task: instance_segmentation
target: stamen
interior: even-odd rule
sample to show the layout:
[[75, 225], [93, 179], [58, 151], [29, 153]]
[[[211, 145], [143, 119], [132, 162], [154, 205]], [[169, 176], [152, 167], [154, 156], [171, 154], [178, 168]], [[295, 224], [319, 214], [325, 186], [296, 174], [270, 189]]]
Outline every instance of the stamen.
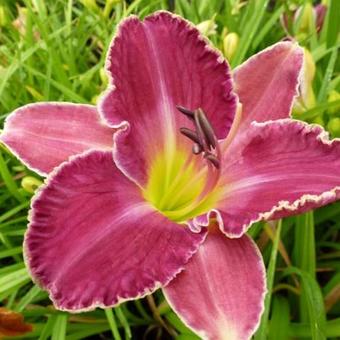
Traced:
[[[146, 193], [151, 199], [157, 209], [175, 221], [183, 222], [209, 209], [217, 199], [220, 191], [219, 182], [221, 172], [222, 162], [220, 146], [209, 120], [203, 110], [199, 108], [193, 111], [180, 106], [176, 106], [178, 110], [190, 119], [192, 127], [183, 127], [179, 129], [181, 134], [188, 138], [192, 143], [192, 152], [187, 153], [187, 144], [184, 145], [179, 143], [180, 149], [174, 153], [170, 160], [168, 156], [164, 156], [166, 164], [170, 163], [168, 174], [167, 188], [160, 193], [158, 187], [162, 187], [161, 182], [162, 159], [155, 164], [155, 181], [151, 182], [150, 187], [151, 191]], [[174, 143], [174, 150], [176, 150], [176, 143]]]
[[199, 139], [199, 143], [202, 147], [204, 151], [207, 151], [208, 148], [207, 141], [200, 123], [199, 115], [199, 111], [195, 109], [194, 114], [194, 119], [196, 131], [197, 135]]
[[190, 110], [179, 105], [176, 105], [176, 107], [178, 110], [189, 118], [192, 119], [194, 119], [194, 112]]
[[193, 154], [197, 155], [201, 153], [203, 150], [202, 146], [200, 144], [196, 143], [194, 145], [193, 143], [192, 150]]
[[214, 155], [210, 153], [205, 153], [204, 158], [205, 158], [209, 161], [214, 165], [216, 169], [219, 169], [220, 167], [220, 162], [218, 158]]
[[187, 137], [196, 143], [200, 144], [199, 138], [197, 133], [196, 132], [184, 127], [182, 127], [181, 129], [180, 127], [180, 132], [185, 136]]
[[[177, 109], [188, 117], [192, 120], [193, 118], [194, 122], [196, 131], [194, 131], [184, 127], [180, 128], [180, 132], [191, 140], [195, 142], [192, 148], [193, 154], [197, 155], [203, 152], [203, 157], [212, 164], [216, 169], [220, 169], [220, 152], [219, 147], [217, 142], [217, 138], [211, 125], [203, 110], [199, 107], [195, 112], [181, 106], [177, 105]], [[214, 149], [214, 153], [210, 152]]]
[[197, 111], [198, 111], [198, 117], [200, 125], [205, 137], [205, 139], [209, 148], [211, 147], [214, 148], [216, 147], [216, 137], [214, 133], [213, 129], [206, 116], [203, 110], [199, 108]]

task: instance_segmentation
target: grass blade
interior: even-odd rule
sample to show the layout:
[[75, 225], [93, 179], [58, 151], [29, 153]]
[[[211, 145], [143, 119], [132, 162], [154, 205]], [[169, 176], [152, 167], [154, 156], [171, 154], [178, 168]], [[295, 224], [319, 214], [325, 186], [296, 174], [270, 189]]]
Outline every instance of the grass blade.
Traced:
[[282, 226], [282, 222], [283, 221], [279, 220], [276, 231], [272, 249], [269, 262], [267, 273], [267, 293], [265, 299], [265, 304], [264, 302], [265, 307], [264, 312], [262, 316], [260, 325], [258, 330], [255, 335], [255, 340], [267, 340], [268, 322], [270, 309], [272, 290], [274, 281], [276, 264], [278, 251], [278, 247], [280, 239], [281, 232]]
[[113, 312], [111, 308], [107, 308], [109, 309], [105, 309], [105, 313], [110, 326], [111, 331], [114, 339], [117, 340], [122, 340], [119, 332], [118, 328]]

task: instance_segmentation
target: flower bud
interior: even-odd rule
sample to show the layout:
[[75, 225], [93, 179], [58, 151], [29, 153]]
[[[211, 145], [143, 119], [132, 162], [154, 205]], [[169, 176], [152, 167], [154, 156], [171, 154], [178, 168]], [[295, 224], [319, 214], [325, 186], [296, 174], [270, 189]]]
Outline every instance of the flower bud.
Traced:
[[[329, 103], [332, 102], [340, 100], [340, 93], [335, 90], [333, 90], [329, 93], [328, 100]], [[340, 114], [340, 104], [335, 107], [329, 109], [326, 111], [330, 114]]]
[[315, 97], [312, 85], [315, 74], [315, 64], [312, 55], [308, 49], [304, 48], [304, 60], [303, 69], [300, 81], [299, 90], [299, 96], [295, 99], [293, 107], [293, 111], [295, 114], [299, 114], [312, 107], [315, 106]]
[[21, 187], [22, 186], [24, 190], [32, 194], [36, 191], [42, 183], [43, 182], [34, 177], [30, 176], [26, 176], [22, 179], [21, 183]]
[[293, 109], [293, 113], [296, 114], [300, 114], [311, 108], [315, 106], [316, 102], [314, 91], [311, 83], [303, 85], [304, 84], [300, 84], [300, 89], [299, 87], [300, 95], [294, 100]]
[[328, 122], [327, 127], [328, 131], [331, 133], [332, 137], [340, 137], [340, 118], [333, 118]]
[[217, 26], [214, 20], [214, 16], [212, 19], [204, 21], [196, 25], [196, 27], [200, 32], [201, 33], [206, 36], [210, 36], [216, 34], [216, 30]]
[[315, 64], [313, 57], [309, 50], [306, 48], [304, 48], [304, 72], [305, 78], [308, 82], [312, 82], [313, 78], [314, 79], [316, 67]]
[[9, 17], [7, 12], [7, 8], [5, 6], [1, 5], [0, 6], [0, 27], [2, 27], [6, 26], [9, 22]]
[[228, 33], [223, 40], [223, 49], [225, 57], [229, 60], [231, 60], [233, 56], [234, 56], [238, 46], [239, 42], [239, 37], [237, 33], [233, 32], [229, 33]]
[[321, 29], [322, 29], [323, 25], [327, 10], [327, 6], [324, 4], [319, 4], [315, 6], [314, 9], [316, 17], [316, 29], [318, 33]]
[[315, 23], [316, 16], [312, 4], [308, 3], [307, 3], [303, 6], [299, 7], [294, 16], [294, 25], [297, 25], [297, 34], [302, 33], [311, 33], [312, 28]]

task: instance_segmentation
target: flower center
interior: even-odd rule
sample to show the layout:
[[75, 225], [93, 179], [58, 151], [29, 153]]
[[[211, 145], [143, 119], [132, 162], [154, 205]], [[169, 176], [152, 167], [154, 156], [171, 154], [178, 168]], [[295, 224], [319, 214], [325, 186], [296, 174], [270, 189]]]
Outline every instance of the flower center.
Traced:
[[180, 133], [193, 142], [192, 152], [188, 153], [183, 143], [178, 143], [179, 145], [174, 147], [170, 153], [168, 147], [166, 152], [162, 151], [155, 158], [151, 166], [149, 173], [149, 180], [146, 188], [144, 191], [144, 197], [150, 202], [164, 215], [174, 221], [181, 223], [206, 212], [213, 208], [219, 196], [219, 191], [217, 186], [220, 175], [221, 161], [221, 154], [218, 142], [213, 129], [203, 110], [199, 109], [192, 111], [180, 106], [176, 108], [192, 122], [194, 129], [192, 130], [185, 127], [180, 128]]

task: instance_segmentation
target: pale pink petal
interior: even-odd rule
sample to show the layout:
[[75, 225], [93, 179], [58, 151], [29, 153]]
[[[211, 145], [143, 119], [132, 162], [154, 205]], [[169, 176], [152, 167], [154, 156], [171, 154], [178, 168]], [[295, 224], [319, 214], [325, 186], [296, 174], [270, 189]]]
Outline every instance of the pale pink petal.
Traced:
[[149, 16], [143, 22], [133, 16], [122, 22], [109, 50], [107, 64], [111, 84], [99, 106], [103, 116], [111, 125], [116, 127], [128, 122], [131, 127], [117, 135], [114, 156], [118, 166], [131, 178], [143, 185], [146, 181], [148, 160], [161, 150], [169, 148], [169, 144], [178, 143], [176, 139], [184, 137], [178, 134], [179, 127], [192, 127], [192, 123], [175, 109], [177, 104], [193, 110], [201, 107], [206, 113], [210, 120], [218, 138], [225, 138], [232, 123], [236, 106], [236, 99], [232, 91], [231, 77], [228, 64], [217, 51], [212, 48], [193, 25], [178, 16], [162, 11]]
[[229, 239], [219, 232], [208, 233], [207, 238], [198, 251], [189, 261], [184, 270], [167, 286], [163, 290], [169, 303], [184, 322], [189, 327], [203, 339], [220, 340], [241, 340], [249, 339], [256, 329], [263, 311], [263, 303], [266, 290], [265, 271], [261, 255], [254, 242], [246, 235], [238, 239]]
[[46, 175], [61, 163], [73, 155], [78, 154], [90, 149], [107, 150], [112, 149], [113, 141], [113, 134], [114, 130], [105, 125], [101, 119], [95, 107], [89, 105], [65, 103], [42, 102], [42, 103], [29, 104], [18, 109], [8, 116], [5, 123], [4, 130], [0, 136], [0, 140], [5, 143], [12, 152], [24, 163], [30, 168], [42, 175]]
[[140, 297], [169, 282], [182, 268], [203, 240], [204, 234], [193, 234], [185, 227], [170, 221], [144, 201], [140, 189], [120, 172], [114, 164], [111, 152], [92, 151], [73, 157], [69, 162], [65, 162], [48, 178], [45, 187], [37, 193], [32, 205], [29, 228], [25, 238], [25, 250], [26, 262], [35, 281], [49, 291], [51, 298], [58, 309], [74, 311], [87, 310], [97, 307], [112, 306], [125, 300]]
[[[237, 237], [243, 234], [252, 223], [261, 220], [275, 219], [299, 213], [325, 205], [338, 199], [340, 195], [340, 140], [329, 141], [327, 133], [318, 125], [311, 125], [298, 121], [287, 119], [264, 123], [253, 123], [234, 147], [226, 150], [223, 167], [224, 187], [224, 198], [220, 202], [217, 207], [222, 228], [229, 237]], [[201, 216], [201, 222], [205, 222]]]
[[235, 89], [243, 108], [242, 120], [240, 129], [245, 130], [252, 121], [265, 122], [263, 121], [285, 118], [289, 118], [294, 97], [297, 95], [298, 81], [303, 62], [303, 51], [296, 43], [285, 41], [287, 42], [280, 42], [258, 53], [234, 70]]

